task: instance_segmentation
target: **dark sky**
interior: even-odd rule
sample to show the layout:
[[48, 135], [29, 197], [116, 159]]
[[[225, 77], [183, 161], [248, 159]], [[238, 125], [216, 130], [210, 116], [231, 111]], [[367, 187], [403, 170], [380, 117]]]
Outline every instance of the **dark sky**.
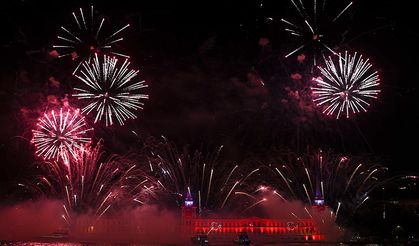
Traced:
[[[291, 60], [284, 60], [282, 56], [295, 46], [284, 33], [278, 19], [284, 16], [296, 16], [290, 2], [285, 0], [209, 1], [129, 1], [93, 2], [96, 9], [108, 17], [112, 26], [121, 26], [129, 22], [132, 28], [124, 34], [123, 50], [131, 55], [133, 64], [141, 68], [142, 75], [151, 85], [149, 89], [150, 98], [138, 120], [129, 122], [126, 127], [96, 128], [96, 138], [104, 138], [109, 152], [125, 153], [136, 144], [130, 130], [158, 136], [163, 134], [180, 145], [207, 146], [226, 145], [226, 158], [240, 160], [251, 152], [263, 153], [274, 146], [285, 146], [298, 151], [307, 145], [331, 149], [350, 154], [367, 154], [375, 156], [395, 171], [419, 171], [416, 155], [417, 150], [419, 107], [418, 98], [418, 47], [419, 29], [415, 23], [417, 15], [411, 2], [402, 4], [397, 1], [368, 0], [356, 1], [344, 25], [335, 32], [349, 30], [342, 48], [367, 53], [380, 73], [382, 93], [369, 112], [347, 120], [327, 120], [299, 112], [291, 107], [284, 108], [279, 102], [288, 96], [284, 88], [295, 83], [289, 78], [292, 73], [308, 71]], [[71, 12], [79, 7], [88, 7], [92, 2], [82, 1], [67, 2], [26, 0], [2, 3], [0, 10], [0, 42], [1, 58], [0, 65], [0, 198], [13, 191], [13, 184], [30, 175], [34, 160], [32, 148], [29, 144], [31, 121], [22, 117], [22, 108], [34, 111], [41, 108], [40, 102], [48, 94], [65, 95], [74, 83], [64, 62], [55, 60], [48, 56], [60, 26], [70, 22]], [[45, 85], [52, 75], [63, 85], [56, 91], [49, 90]], [[261, 91], [251, 83], [255, 73], [267, 84]], [[270, 40], [269, 47], [262, 48], [258, 43], [263, 36]], [[267, 22], [269, 16], [273, 21]]]

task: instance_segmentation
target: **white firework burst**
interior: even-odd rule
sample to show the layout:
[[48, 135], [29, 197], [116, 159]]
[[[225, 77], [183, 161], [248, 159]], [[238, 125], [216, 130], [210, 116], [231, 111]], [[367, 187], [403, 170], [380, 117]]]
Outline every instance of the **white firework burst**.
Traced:
[[104, 28], [105, 24], [105, 18], [97, 19], [94, 14], [94, 7], [91, 6], [85, 17], [85, 13], [81, 7], [78, 12], [72, 12], [72, 14], [74, 21], [70, 27], [61, 26], [60, 31], [61, 29], [62, 34], [57, 36], [58, 40], [56, 45], [52, 46], [59, 53], [58, 57], [70, 57], [75, 61], [79, 61], [79, 62], [74, 72], [78, 69], [81, 63], [95, 53], [102, 52], [108, 53], [127, 58], [130, 56], [114, 51], [114, 47], [116, 43], [123, 41], [123, 37], [120, 37], [122, 31], [129, 27], [129, 23], [113, 32], [108, 32], [108, 28]]
[[130, 69], [129, 68], [130, 63], [127, 58], [119, 67], [117, 58], [104, 55], [101, 59], [96, 53], [93, 58], [84, 62], [79, 72], [74, 75], [82, 82], [83, 88], [74, 88], [75, 92], [73, 96], [81, 100], [85, 105], [82, 109], [83, 113], [89, 114], [93, 112], [96, 114], [94, 122], [105, 120], [106, 126], [113, 125], [113, 120], [115, 117], [121, 126], [128, 119], [134, 119], [137, 117], [134, 112], [143, 108], [144, 103], [139, 100], [148, 99], [148, 95], [139, 93], [140, 90], [149, 86], [145, 84], [145, 81], [133, 82], [133, 79], [138, 75], [139, 71]]
[[313, 78], [313, 81], [317, 82], [312, 88], [313, 99], [316, 104], [324, 107], [323, 113], [329, 115], [336, 115], [337, 120], [344, 113], [348, 119], [351, 114], [358, 113], [362, 111], [366, 112], [371, 100], [376, 99], [380, 91], [378, 88], [380, 79], [377, 71], [370, 70], [372, 66], [369, 62], [369, 59], [363, 59], [362, 55], [358, 56], [356, 52], [352, 55], [347, 52], [342, 56], [339, 52], [338, 56], [334, 56], [335, 61], [329, 56], [325, 61], [326, 67], [318, 67], [323, 77]]
[[297, 38], [299, 43], [298, 46], [285, 55], [285, 58], [304, 50], [311, 54], [313, 61], [313, 65], [317, 66], [317, 59], [326, 51], [336, 54], [332, 47], [327, 43], [331, 42], [331, 34], [343, 33], [343, 31], [339, 32], [339, 30], [333, 30], [332, 28], [346, 11], [352, 6], [353, 2], [349, 2], [340, 9], [334, 9], [326, 10], [327, 0], [312, 0], [312, 2], [306, 3], [309, 1], [297, 0], [290, 0], [292, 4], [298, 12], [298, 18], [294, 21], [287, 20], [283, 18], [281, 20], [285, 26], [285, 31], [291, 35]]

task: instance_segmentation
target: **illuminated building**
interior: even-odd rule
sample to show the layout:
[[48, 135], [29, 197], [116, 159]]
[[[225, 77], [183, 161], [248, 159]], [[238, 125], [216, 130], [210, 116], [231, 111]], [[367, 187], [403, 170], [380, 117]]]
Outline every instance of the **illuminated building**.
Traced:
[[[277, 240], [292, 241], [324, 240], [325, 238], [318, 229], [313, 219], [296, 219], [292, 220], [251, 217], [247, 218], [207, 218], [199, 217], [197, 213], [197, 207], [195, 206], [191, 197], [187, 195], [185, 203], [182, 207], [181, 218], [181, 227], [182, 233], [186, 235], [203, 234], [208, 234], [211, 241], [218, 241], [233, 240], [240, 232], [246, 232], [252, 240], [256, 239], [264, 242]], [[324, 208], [324, 200], [319, 198], [319, 203], [312, 207], [320, 208]]]

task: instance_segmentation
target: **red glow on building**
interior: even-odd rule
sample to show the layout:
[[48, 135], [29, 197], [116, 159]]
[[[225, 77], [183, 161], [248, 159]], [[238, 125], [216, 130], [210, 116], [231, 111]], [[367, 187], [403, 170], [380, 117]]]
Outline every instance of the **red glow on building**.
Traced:
[[271, 219], [254, 217], [246, 218], [202, 218], [197, 216], [196, 210], [196, 206], [182, 206], [182, 220], [181, 224], [183, 233], [188, 235], [201, 234], [207, 234], [214, 239], [226, 239], [231, 238], [240, 233], [245, 232], [252, 238], [274, 238], [280, 240], [315, 241], [325, 240], [324, 236], [318, 229], [313, 219], [295, 219], [291, 220], [283, 219]]

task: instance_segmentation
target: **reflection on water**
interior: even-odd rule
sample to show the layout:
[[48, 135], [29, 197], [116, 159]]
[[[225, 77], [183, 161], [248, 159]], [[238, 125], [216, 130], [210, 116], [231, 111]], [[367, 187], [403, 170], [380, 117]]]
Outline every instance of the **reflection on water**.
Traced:
[[[88, 242], [90, 243], [60, 242], [0, 242], [0, 246], [86, 246], [93, 245], [126, 246], [144, 246], [153, 245], [157, 246], [159, 244], [142, 244], [120, 243], [96, 243]], [[266, 245], [269, 246], [330, 246], [335, 245], [344, 246], [353, 245], [355, 244], [335, 243], [290, 243], [260, 244], [256, 243], [251, 245], [258, 246]], [[355, 245], [362, 246], [380, 246], [383, 244], [357, 244]], [[210, 244], [213, 245], [236, 245], [232, 243], [230, 244], [223, 243], [219, 244]], [[164, 244], [164, 246], [168, 246], [169, 244]], [[176, 244], [171, 244], [173, 246]]]
[[58, 246], [79, 246], [86, 245], [88, 244], [74, 243], [70, 243], [64, 242], [66, 243], [54, 242], [0, 242], [0, 245], [3, 246], [53, 246], [51, 245]]

